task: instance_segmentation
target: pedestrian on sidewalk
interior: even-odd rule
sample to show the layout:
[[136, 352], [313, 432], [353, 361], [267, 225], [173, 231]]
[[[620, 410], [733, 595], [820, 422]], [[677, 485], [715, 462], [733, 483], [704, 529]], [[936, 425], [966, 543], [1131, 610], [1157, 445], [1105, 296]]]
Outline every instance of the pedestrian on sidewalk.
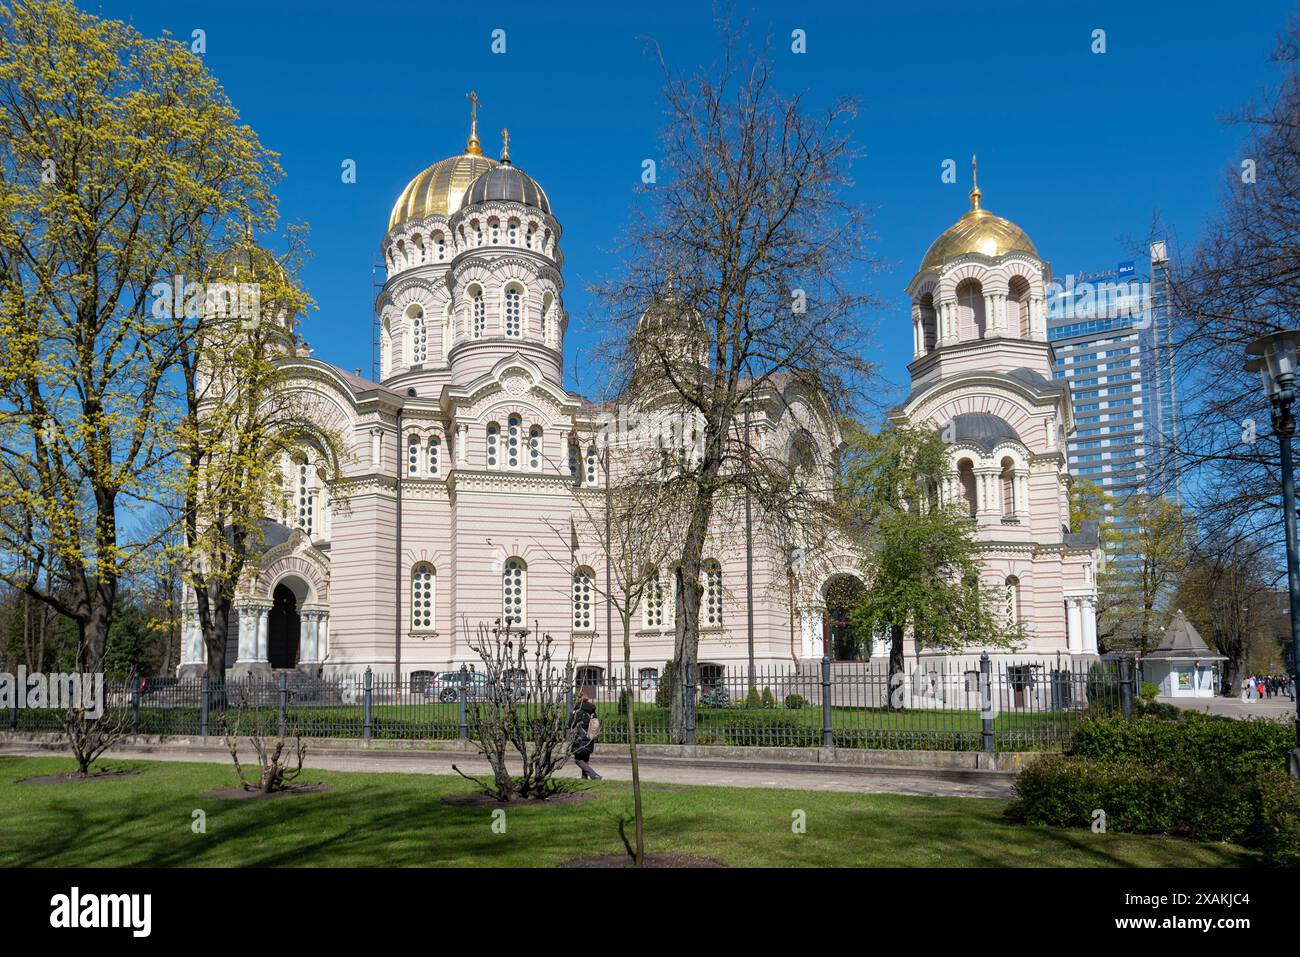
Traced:
[[572, 750], [576, 763], [582, 771], [582, 778], [599, 780], [602, 776], [593, 770], [588, 763], [594, 750], [595, 740], [599, 733], [600, 725], [594, 704], [586, 694], [580, 694], [569, 720], [569, 726], [575, 729]]

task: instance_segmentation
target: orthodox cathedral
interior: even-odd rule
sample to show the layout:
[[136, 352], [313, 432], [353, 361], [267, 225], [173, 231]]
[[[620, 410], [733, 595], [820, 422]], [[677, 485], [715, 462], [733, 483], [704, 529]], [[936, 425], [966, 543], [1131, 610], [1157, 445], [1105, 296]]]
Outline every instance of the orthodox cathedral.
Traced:
[[[601, 596], [607, 564], [598, 544], [570, 531], [581, 525], [582, 496], [600, 496], [606, 462], [598, 443], [603, 409], [563, 387], [563, 349], [566, 333], [561, 224], [542, 185], [510, 160], [508, 134], [498, 161], [483, 155], [475, 113], [465, 150], [419, 172], [396, 199], [380, 244], [387, 277], [375, 303], [380, 353], [378, 382], [320, 360], [301, 341], [281, 360], [295, 387], [309, 394], [321, 427], [342, 438], [346, 453], [330, 462], [329, 446], [305, 436], [283, 466], [290, 507], [268, 525], [266, 548], [238, 599], [227, 643], [227, 672], [237, 677], [291, 668], [335, 678], [372, 669], [417, 683], [429, 674], [475, 663], [470, 643], [479, 623], [511, 616], [570, 644], [586, 681], [598, 682], [610, 665], [608, 611]], [[1043, 297], [1049, 271], [1023, 230], [981, 208], [978, 186], [971, 193], [971, 209], [932, 244], [908, 286], [914, 338], [910, 396], [891, 415], [940, 429], [951, 446], [952, 473], [942, 494], [969, 509], [985, 553], [985, 575], [1006, 595], [1006, 614], [1023, 624], [1027, 638], [1017, 662], [1095, 656], [1096, 533], [1069, 529], [1065, 436], [1074, 428], [1068, 385], [1052, 379]], [[751, 642], [760, 667], [865, 656], [850, 632], [843, 595], [870, 585], [870, 569], [851, 551], [800, 559], [756, 549], [749, 588], [744, 545], [718, 537], [704, 567], [700, 653], [701, 677], [744, 672]], [[793, 460], [808, 435], [832, 436], [810, 398], [774, 383], [755, 403], [750, 424], [764, 453]], [[634, 667], [647, 683], [672, 655], [675, 623], [667, 567], [645, 597], [632, 638]], [[955, 655], [908, 648], [912, 675], [968, 668], [981, 649]], [[201, 671], [206, 653], [192, 608], [187, 618], [181, 674]], [[621, 664], [621, 632], [614, 636], [614, 666]]]

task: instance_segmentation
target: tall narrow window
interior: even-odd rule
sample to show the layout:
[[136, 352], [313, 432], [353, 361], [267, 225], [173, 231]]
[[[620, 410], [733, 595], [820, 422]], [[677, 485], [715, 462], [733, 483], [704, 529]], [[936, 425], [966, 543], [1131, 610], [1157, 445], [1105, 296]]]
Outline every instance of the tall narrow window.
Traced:
[[509, 337], [522, 338], [522, 327], [521, 306], [522, 298], [520, 290], [516, 287], [511, 287], [506, 290], [504, 303], [505, 309], [505, 334]]
[[570, 441], [568, 445], [567, 454], [567, 463], [568, 473], [577, 481], [579, 477], [579, 449], [577, 443]]
[[518, 416], [513, 415], [508, 418], [506, 444], [506, 457], [507, 467], [513, 469], [519, 468], [521, 420]]
[[412, 343], [412, 363], [417, 364], [426, 362], [428, 354], [428, 340], [427, 327], [423, 310], [418, 306], [412, 306], [407, 313]]
[[592, 486], [596, 485], [597, 479], [597, 456], [596, 447], [593, 443], [588, 449], [586, 454], [585, 471], [585, 484]]
[[530, 249], [534, 249], [534, 243], [536, 228], [535, 224], [530, 224], [526, 232], [525, 241], [526, 248]]
[[586, 567], [580, 567], [574, 572], [573, 587], [573, 630], [578, 631], [591, 631], [593, 623], [593, 573], [591, 569]]
[[655, 628], [662, 627], [664, 620], [664, 597], [662, 584], [658, 570], [650, 570], [644, 594], [644, 625], [648, 628]]
[[500, 228], [499, 221], [495, 219], [490, 221], [489, 226], [490, 244], [497, 245], [500, 243]]
[[476, 287], [470, 292], [472, 308], [473, 338], [480, 339], [484, 337], [486, 330], [486, 323], [485, 304], [481, 289]]
[[508, 224], [507, 237], [508, 244], [512, 246], [518, 245], [518, 238], [519, 224], [517, 220], [511, 219]]
[[703, 617], [705, 627], [722, 627], [722, 575], [720, 564], [714, 560], [704, 562]]
[[446, 257], [446, 243], [445, 236], [440, 232], [434, 234], [434, 242], [436, 253], [436, 260], [440, 262], [444, 261]]
[[298, 528], [311, 537], [314, 530], [314, 516], [315, 492], [311, 485], [309, 475], [309, 465], [305, 463], [300, 463], [298, 481]]
[[538, 426], [532, 426], [529, 431], [529, 465], [532, 470], [539, 471], [542, 466], [542, 429]]
[[520, 558], [511, 558], [506, 563], [503, 573], [503, 588], [502, 609], [503, 619], [512, 622], [523, 622], [526, 609], [525, 596], [526, 565]]
[[498, 464], [499, 448], [499, 436], [500, 428], [497, 422], [490, 422], [487, 427], [487, 466], [494, 469]]
[[441, 442], [439, 437], [434, 436], [429, 439], [427, 449], [427, 457], [428, 471], [431, 476], [437, 476], [439, 473], [440, 459], [440, 450]]
[[408, 473], [412, 475], [417, 474], [419, 469], [420, 449], [420, 438], [416, 435], [410, 435], [408, 438]]
[[413, 630], [432, 629], [434, 620], [434, 568], [427, 563], [420, 563], [413, 568], [411, 598], [411, 626]]
[[1011, 625], [1017, 624], [1020, 620], [1020, 582], [1016, 576], [1009, 576], [1005, 580], [1006, 621]]

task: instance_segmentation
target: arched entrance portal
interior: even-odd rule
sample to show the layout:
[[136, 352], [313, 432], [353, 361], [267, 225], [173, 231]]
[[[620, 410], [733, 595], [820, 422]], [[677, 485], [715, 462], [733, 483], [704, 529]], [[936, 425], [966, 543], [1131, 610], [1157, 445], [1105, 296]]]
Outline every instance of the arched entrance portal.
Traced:
[[835, 660], [859, 660], [867, 658], [869, 653], [869, 644], [859, 636], [857, 630], [850, 622], [850, 611], [861, 595], [864, 585], [860, 578], [849, 574], [839, 574], [828, 580], [824, 586], [825, 612], [823, 619], [824, 654]]
[[273, 592], [273, 606], [269, 614], [268, 629], [268, 659], [272, 669], [296, 667], [299, 653], [300, 621], [297, 598], [292, 590], [284, 584], [279, 584]]

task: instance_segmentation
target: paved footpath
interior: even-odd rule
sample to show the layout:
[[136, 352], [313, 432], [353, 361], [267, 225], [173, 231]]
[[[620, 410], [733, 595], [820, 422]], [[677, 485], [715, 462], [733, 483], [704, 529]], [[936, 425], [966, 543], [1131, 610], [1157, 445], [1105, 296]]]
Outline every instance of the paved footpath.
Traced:
[[1276, 719], [1282, 717], [1294, 717], [1296, 713], [1296, 703], [1286, 696], [1243, 701], [1238, 697], [1189, 698], [1160, 696], [1156, 700], [1162, 703], [1170, 704], [1183, 709], [1228, 716], [1236, 718], [1255, 717], [1263, 717]]
[[[666, 784], [697, 785], [932, 796], [1011, 798], [1014, 773], [988, 770], [800, 764], [759, 761], [715, 760], [696, 758], [641, 758], [640, 767], [642, 781]], [[453, 763], [471, 775], [488, 773], [488, 763], [476, 754], [463, 752], [407, 751], [312, 751], [309, 744], [305, 767], [324, 770], [424, 774], [454, 774]], [[130, 746], [112, 750], [111, 757], [231, 764], [224, 746], [165, 746], [146, 748]], [[598, 749], [592, 766], [608, 780], [631, 780], [630, 762], [625, 756], [602, 758]], [[49, 756], [57, 753], [45, 748], [10, 744], [0, 747], [0, 755]], [[566, 766], [561, 773], [563, 777], [580, 777], [577, 767]]]

